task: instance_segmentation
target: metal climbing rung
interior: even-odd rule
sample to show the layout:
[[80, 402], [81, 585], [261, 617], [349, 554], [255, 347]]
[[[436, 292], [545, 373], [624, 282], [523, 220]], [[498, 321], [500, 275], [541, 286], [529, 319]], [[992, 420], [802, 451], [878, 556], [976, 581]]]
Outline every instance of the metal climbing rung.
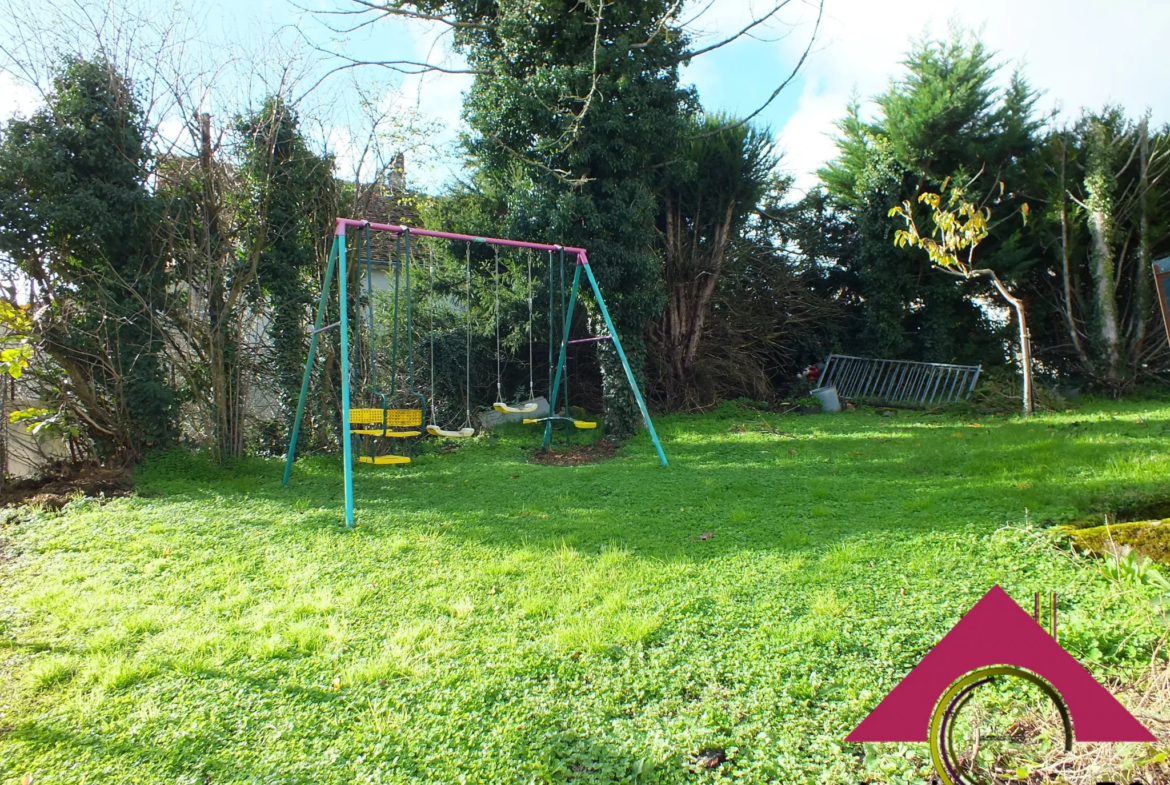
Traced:
[[818, 387], [836, 387], [838, 396], [843, 399], [869, 403], [915, 408], [933, 407], [967, 399], [975, 387], [981, 372], [981, 366], [974, 366], [865, 358], [834, 354], [829, 357], [819, 378]]
[[328, 330], [336, 328], [340, 326], [340, 321], [322, 327], [311, 331], [311, 335], [315, 335], [323, 332]]

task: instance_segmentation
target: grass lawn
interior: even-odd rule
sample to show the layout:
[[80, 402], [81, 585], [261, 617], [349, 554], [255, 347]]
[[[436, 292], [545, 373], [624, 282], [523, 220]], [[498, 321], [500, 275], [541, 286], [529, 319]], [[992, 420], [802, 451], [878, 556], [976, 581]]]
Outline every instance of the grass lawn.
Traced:
[[[232, 783], [855, 782], [921, 782], [927, 745], [848, 745], [842, 738], [991, 586], [997, 582], [1029, 608], [1033, 590], [1060, 594], [1063, 644], [1101, 677], [1136, 673], [1165, 631], [1142, 592], [1122, 589], [1095, 567], [1060, 551], [1045, 528], [1111, 499], [1170, 493], [1170, 403], [1109, 402], [1031, 421], [859, 412], [801, 417], [764, 415], [731, 403], [711, 415], [666, 417], [657, 423], [672, 466], [661, 468], [644, 434], [606, 463], [571, 468], [528, 464], [536, 434], [520, 430], [395, 468], [358, 467], [358, 529], [342, 529], [340, 464], [318, 457], [299, 462], [290, 488], [280, 486], [281, 463], [255, 459], [220, 470], [198, 458], [173, 452], [140, 468], [135, 496], [110, 502], [74, 501], [61, 514], [26, 512], [0, 529], [0, 784], [34, 773], [36, 783]], [[724, 747], [730, 759], [718, 771], [692, 771], [696, 752]]]

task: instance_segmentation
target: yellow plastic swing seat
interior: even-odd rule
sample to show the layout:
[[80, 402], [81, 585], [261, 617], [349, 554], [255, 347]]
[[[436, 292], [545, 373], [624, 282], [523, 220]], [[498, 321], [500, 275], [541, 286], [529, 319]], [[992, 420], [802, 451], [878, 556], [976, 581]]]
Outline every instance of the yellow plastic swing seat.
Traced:
[[[594, 429], [598, 426], [596, 422], [576, 420], [570, 420], [576, 429]], [[545, 421], [549, 418], [543, 418], [531, 419], [527, 418], [523, 420], [523, 424], [537, 424]]]
[[[383, 438], [408, 438], [422, 436], [423, 413], [421, 409], [395, 409], [365, 408], [349, 410], [350, 432], [353, 435]], [[392, 455], [369, 456], [359, 455], [358, 462], [379, 465], [398, 465], [411, 463], [410, 456]], [[411, 428], [411, 430], [392, 430], [392, 428]]]
[[407, 464], [411, 463], [411, 459], [405, 456], [391, 455], [385, 455], [383, 456], [361, 456], [357, 459], [362, 463], [380, 465], [390, 465]]
[[467, 438], [475, 435], [475, 428], [466, 427], [458, 430], [445, 430], [434, 424], [426, 426], [426, 432], [432, 436], [450, 438]]
[[498, 412], [507, 414], [524, 413], [530, 413], [536, 411], [538, 407], [537, 403], [535, 401], [513, 406], [500, 401], [493, 404], [493, 409]]

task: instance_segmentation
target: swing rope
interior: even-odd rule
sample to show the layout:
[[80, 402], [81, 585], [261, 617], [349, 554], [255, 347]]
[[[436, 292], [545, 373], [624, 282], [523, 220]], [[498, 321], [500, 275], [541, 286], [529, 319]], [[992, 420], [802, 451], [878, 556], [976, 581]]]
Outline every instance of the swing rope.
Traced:
[[399, 299], [401, 264], [401, 235], [395, 235], [395, 248], [393, 265], [394, 271], [394, 295], [393, 310], [392, 343], [391, 372], [397, 378], [398, 323], [399, 319]]
[[434, 318], [435, 303], [434, 298], [434, 249], [433, 243], [428, 246], [429, 250], [430, 352], [430, 384], [431, 406], [431, 424], [427, 425], [426, 430], [431, 435], [452, 438], [465, 438], [474, 435], [474, 429], [471, 424], [470, 401], [470, 350], [471, 320], [470, 277], [470, 246], [468, 242], [466, 255], [467, 269], [467, 304], [468, 318], [466, 334], [466, 346], [465, 363], [466, 375], [465, 398], [465, 418], [464, 425], [461, 429], [453, 431], [444, 430], [438, 424], [436, 402], [434, 348], [435, 337]]
[[549, 330], [548, 353], [548, 379], [549, 399], [551, 402], [551, 394], [554, 377], [554, 351], [556, 318], [554, 318], [554, 294], [555, 290], [553, 272], [553, 251], [549, 249], [548, 254], [549, 288], [549, 304], [548, 308]]
[[429, 364], [430, 374], [430, 386], [431, 420], [432, 424], [437, 424], [434, 361], [434, 347], [435, 339], [434, 316], [435, 303], [434, 298], [434, 248], [432, 242], [428, 247], [429, 269], [429, 330], [430, 360]]
[[[372, 286], [372, 251], [371, 230], [367, 221], [364, 228], [366, 275], [368, 327], [367, 325], [368, 342], [366, 349], [367, 359], [369, 366], [369, 382], [370, 388], [375, 396], [380, 396], [385, 408], [385, 396], [378, 388], [376, 370], [376, 338]], [[360, 316], [360, 308], [356, 311]]]
[[466, 280], [466, 307], [467, 315], [466, 338], [465, 371], [466, 375], [465, 384], [465, 405], [466, 411], [465, 428], [472, 428], [472, 423], [470, 407], [470, 396], [471, 374], [470, 364], [471, 356], [472, 314], [472, 287], [470, 248], [470, 242], [466, 242], [465, 252]]
[[[517, 413], [526, 414], [534, 412], [538, 407], [533, 394], [528, 402], [514, 407], [505, 402], [502, 387], [502, 366], [501, 333], [502, 318], [500, 307], [499, 254], [499, 247], [494, 245], [495, 310], [497, 377], [497, 402], [492, 406], [496, 411], [509, 414]], [[529, 255], [529, 312], [530, 392], [534, 392], [534, 382], [531, 364], [532, 354], [531, 277], [531, 258]]]
[[530, 400], [535, 400], [534, 378], [533, 331], [533, 305], [532, 250], [527, 250], [528, 295], [527, 299], [528, 309], [529, 367], [530, 385]]
[[494, 254], [494, 270], [496, 334], [497, 383], [497, 401], [504, 402], [502, 387], [501, 332], [500, 297], [499, 266], [499, 246], [493, 246]]

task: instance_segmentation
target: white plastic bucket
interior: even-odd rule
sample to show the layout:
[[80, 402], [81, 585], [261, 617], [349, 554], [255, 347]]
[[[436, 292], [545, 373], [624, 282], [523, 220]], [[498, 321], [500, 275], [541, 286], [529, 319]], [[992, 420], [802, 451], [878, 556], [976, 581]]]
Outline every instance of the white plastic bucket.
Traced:
[[841, 411], [841, 406], [835, 385], [830, 387], [815, 388], [811, 390], [811, 394], [821, 402], [823, 411], [828, 412], [837, 412]]

